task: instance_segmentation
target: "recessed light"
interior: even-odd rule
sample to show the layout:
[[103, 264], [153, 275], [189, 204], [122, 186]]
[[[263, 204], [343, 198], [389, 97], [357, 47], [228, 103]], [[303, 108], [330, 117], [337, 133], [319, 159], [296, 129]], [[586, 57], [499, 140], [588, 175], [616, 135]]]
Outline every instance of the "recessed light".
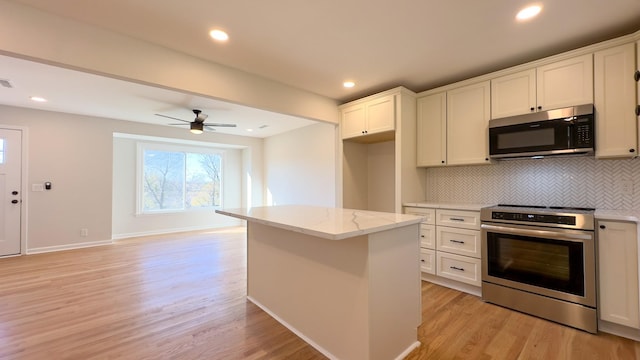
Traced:
[[48, 101], [44, 98], [36, 96], [34, 96], [30, 97], [31, 100], [37, 102], [46, 102]]
[[252, 132], [254, 130], [250, 128], [245, 130], [248, 132]]
[[353, 88], [355, 85], [356, 84], [352, 81], [345, 81], [343, 84], [344, 87], [347, 88]]
[[517, 13], [516, 18], [517, 20], [522, 21], [530, 19], [536, 16], [541, 12], [542, 8], [540, 5], [532, 5], [525, 8], [524, 8]]
[[229, 38], [228, 34], [225, 31], [217, 29], [215, 29], [210, 31], [210, 35], [214, 40], [223, 42], [228, 40]]

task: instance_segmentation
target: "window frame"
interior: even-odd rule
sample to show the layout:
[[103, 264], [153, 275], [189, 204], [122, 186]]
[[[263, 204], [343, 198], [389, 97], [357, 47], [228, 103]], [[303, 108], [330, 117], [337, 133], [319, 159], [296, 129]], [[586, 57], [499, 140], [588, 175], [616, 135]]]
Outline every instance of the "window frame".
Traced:
[[[209, 147], [189, 146], [176, 144], [149, 142], [138, 141], [136, 144], [137, 149], [136, 170], [136, 216], [150, 216], [162, 214], [175, 214], [195, 212], [210, 211], [222, 208], [224, 201], [224, 184], [225, 162], [225, 150], [218, 148]], [[144, 211], [144, 185], [143, 181], [144, 177], [144, 154], [145, 150], [190, 153], [219, 155], [221, 172], [220, 181], [220, 204], [206, 207], [194, 207], [178, 209], [165, 209], [149, 211]], [[183, 187], [183, 195], [186, 193], [186, 178]]]

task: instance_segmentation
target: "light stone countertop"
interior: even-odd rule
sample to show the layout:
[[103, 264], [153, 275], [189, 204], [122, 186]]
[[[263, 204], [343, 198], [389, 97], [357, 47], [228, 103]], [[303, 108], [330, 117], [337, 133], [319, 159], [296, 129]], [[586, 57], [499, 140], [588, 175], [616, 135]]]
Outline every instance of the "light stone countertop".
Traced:
[[481, 204], [459, 203], [446, 203], [430, 202], [426, 201], [422, 202], [404, 203], [403, 206], [418, 207], [438, 209], [459, 210], [480, 211], [481, 208], [495, 205], [496, 204]]
[[419, 223], [424, 219], [420, 216], [350, 209], [321, 207], [298, 205], [285, 205], [281, 206], [275, 206], [229, 209], [216, 210], [217, 213], [249, 221], [331, 240], [341, 240], [356, 236], [368, 234]]
[[636, 210], [618, 210], [600, 209], [596, 209], [594, 215], [597, 220], [611, 220], [626, 221], [638, 223], [640, 222], [640, 211]]

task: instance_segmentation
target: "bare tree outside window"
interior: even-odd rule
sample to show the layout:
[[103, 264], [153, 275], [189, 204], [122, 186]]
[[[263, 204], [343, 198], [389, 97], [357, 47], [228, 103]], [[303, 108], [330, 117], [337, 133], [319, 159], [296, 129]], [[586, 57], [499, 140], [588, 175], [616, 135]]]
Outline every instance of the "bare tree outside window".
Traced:
[[144, 160], [143, 167], [143, 181], [142, 212], [149, 212], [178, 210], [176, 211], [198, 208], [207, 208], [221, 205], [222, 169], [222, 158], [221, 154], [153, 150], [145, 149], [143, 155]]

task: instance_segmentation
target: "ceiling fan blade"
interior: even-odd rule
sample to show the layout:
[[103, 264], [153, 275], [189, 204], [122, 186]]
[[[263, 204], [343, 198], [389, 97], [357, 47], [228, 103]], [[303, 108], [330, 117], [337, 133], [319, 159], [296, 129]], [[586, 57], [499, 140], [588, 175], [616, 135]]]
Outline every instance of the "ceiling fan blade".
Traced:
[[169, 116], [161, 114], [157, 114], [157, 113], [154, 115], [167, 118], [180, 121], [187, 123], [190, 123], [190, 121], [185, 120]]
[[175, 125], [179, 126], [190, 125], [187, 123], [174, 123], [172, 124], [167, 124], [170, 125]]
[[238, 125], [234, 124], [216, 123], [206, 123], [202, 125], [216, 127], [235, 127]]
[[198, 113], [194, 121], [199, 122], [204, 122], [208, 117], [208, 115], [203, 113]]

